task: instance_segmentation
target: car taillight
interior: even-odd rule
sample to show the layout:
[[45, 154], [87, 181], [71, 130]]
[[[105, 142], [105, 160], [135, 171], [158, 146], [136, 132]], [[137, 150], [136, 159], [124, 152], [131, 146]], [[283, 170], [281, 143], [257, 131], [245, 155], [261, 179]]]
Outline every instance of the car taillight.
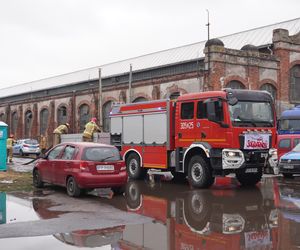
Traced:
[[124, 166], [120, 168], [120, 171], [125, 171], [126, 170], [126, 166]]
[[23, 147], [29, 147], [29, 145], [25, 144], [23, 144]]
[[80, 162], [80, 171], [83, 172], [89, 172], [88, 162]]

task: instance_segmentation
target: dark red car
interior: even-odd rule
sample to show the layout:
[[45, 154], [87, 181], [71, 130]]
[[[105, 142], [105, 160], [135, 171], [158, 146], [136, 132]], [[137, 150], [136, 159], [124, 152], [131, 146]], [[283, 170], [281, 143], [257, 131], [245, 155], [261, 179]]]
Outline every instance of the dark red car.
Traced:
[[44, 183], [49, 183], [66, 187], [68, 195], [73, 196], [79, 196], [85, 188], [87, 190], [98, 188], [111, 187], [114, 192], [119, 193], [123, 192], [127, 180], [127, 176], [125, 163], [121, 158], [120, 154], [117, 148], [113, 146], [104, 144], [85, 142], [78, 142], [74, 143], [63, 143], [58, 145], [52, 149], [42, 158], [36, 162], [33, 171], [33, 185], [36, 187], [43, 187]]

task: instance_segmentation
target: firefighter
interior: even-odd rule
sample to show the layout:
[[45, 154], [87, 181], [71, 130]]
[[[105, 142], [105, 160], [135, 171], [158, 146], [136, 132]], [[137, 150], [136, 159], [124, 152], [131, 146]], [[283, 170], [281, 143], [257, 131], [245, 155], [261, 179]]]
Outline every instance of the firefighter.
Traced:
[[13, 133], [12, 135], [11, 133], [7, 139], [7, 158], [8, 158], [10, 163], [14, 161], [12, 159], [13, 157], [13, 145], [15, 142]]
[[42, 134], [39, 139], [41, 140], [39, 140], [39, 144], [41, 151], [41, 153], [44, 155], [47, 149], [47, 136]]
[[60, 143], [61, 143], [61, 134], [67, 134], [68, 132], [69, 127], [70, 127], [69, 123], [64, 123], [66, 124], [63, 124], [57, 127], [53, 132], [54, 136], [53, 145], [54, 146]]
[[83, 133], [83, 141], [90, 142], [94, 141], [93, 140], [93, 133], [97, 132], [101, 132], [101, 131], [97, 124], [96, 123], [97, 119], [94, 117], [93, 117], [90, 122], [89, 122], [85, 125], [85, 129]]

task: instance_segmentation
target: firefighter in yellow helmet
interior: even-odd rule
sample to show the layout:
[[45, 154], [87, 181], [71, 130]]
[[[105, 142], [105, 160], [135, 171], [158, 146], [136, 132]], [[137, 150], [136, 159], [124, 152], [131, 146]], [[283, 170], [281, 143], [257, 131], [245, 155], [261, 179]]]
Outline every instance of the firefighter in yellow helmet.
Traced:
[[69, 127], [70, 127], [69, 123], [64, 123], [66, 124], [63, 124], [57, 127], [53, 132], [54, 136], [53, 145], [54, 146], [60, 143], [61, 143], [61, 134], [67, 134], [68, 132]]
[[9, 159], [9, 163], [10, 162], [14, 161], [12, 160], [13, 156], [13, 145], [15, 142], [13, 133], [12, 135], [11, 133], [7, 139], [7, 158]]
[[43, 153], [44, 155], [47, 149], [48, 140], [46, 135], [45, 134], [41, 134], [39, 140], [39, 146], [41, 150], [42, 155]]
[[97, 124], [96, 123], [97, 119], [94, 117], [93, 117], [90, 122], [89, 122], [85, 125], [85, 129], [83, 133], [83, 141], [90, 142], [94, 141], [93, 140], [93, 133], [97, 132], [101, 132], [101, 131]]

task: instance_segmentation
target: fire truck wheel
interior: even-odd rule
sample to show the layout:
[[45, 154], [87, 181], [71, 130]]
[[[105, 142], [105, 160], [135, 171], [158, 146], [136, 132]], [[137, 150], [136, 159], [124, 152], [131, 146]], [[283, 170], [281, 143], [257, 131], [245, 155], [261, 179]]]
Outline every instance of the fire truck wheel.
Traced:
[[188, 172], [188, 179], [191, 185], [196, 188], [205, 188], [210, 187], [213, 183], [214, 179], [207, 163], [201, 156], [197, 155], [196, 155], [191, 158], [191, 159], [189, 163]]
[[140, 179], [142, 177], [143, 171], [141, 168], [140, 164], [140, 160], [137, 154], [131, 153], [133, 154], [130, 154], [126, 161], [126, 167], [129, 178], [134, 179]]
[[125, 195], [126, 202], [127, 206], [131, 209], [137, 209], [140, 205], [141, 207], [141, 201], [142, 201], [140, 188], [139, 188], [138, 184], [134, 181], [129, 181], [126, 186]]
[[262, 171], [260, 170], [256, 173], [245, 173], [245, 169], [242, 169], [236, 173], [237, 180], [239, 181], [242, 186], [253, 186], [255, 185], [261, 180], [262, 176]]
[[201, 191], [197, 191], [189, 192], [184, 201], [184, 214], [186, 222], [192, 229], [198, 231], [202, 231], [205, 227], [209, 221], [211, 212], [211, 202], [208, 196]]

